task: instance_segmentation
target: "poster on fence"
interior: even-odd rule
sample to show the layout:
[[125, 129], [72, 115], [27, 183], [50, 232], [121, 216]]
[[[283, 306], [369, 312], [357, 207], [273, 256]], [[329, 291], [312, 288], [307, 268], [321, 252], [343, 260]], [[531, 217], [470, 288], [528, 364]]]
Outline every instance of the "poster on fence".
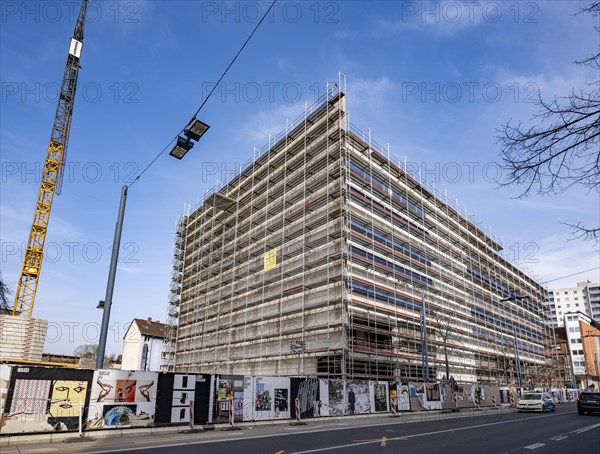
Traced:
[[388, 398], [388, 383], [381, 381], [370, 381], [369, 384], [369, 395], [371, 399], [371, 404], [372, 412], [376, 413], [387, 412], [389, 411]]
[[427, 383], [416, 386], [417, 401], [422, 408], [426, 410], [438, 410], [442, 409], [442, 397], [440, 384], [436, 383]]
[[234, 421], [241, 422], [244, 418], [244, 382], [245, 378], [250, 378], [240, 375], [220, 375], [216, 377], [216, 411], [215, 422], [220, 423], [225, 423], [229, 422], [229, 417], [231, 402], [231, 397], [233, 397], [233, 409]]
[[147, 427], [154, 425], [158, 373], [154, 372], [111, 370], [99, 370], [94, 373], [87, 423], [87, 427], [91, 429], [110, 428]]
[[290, 418], [296, 418], [296, 404], [295, 399], [298, 398], [300, 406], [300, 414], [302, 419], [309, 418], [319, 417], [319, 406], [320, 401], [319, 390], [319, 380], [316, 378], [290, 378]]
[[8, 393], [10, 382], [11, 366], [4, 364], [0, 364], [0, 418], [4, 414], [4, 410]]
[[190, 403], [195, 401], [195, 397], [196, 379], [195, 375], [164, 373], [158, 375], [155, 421], [156, 425], [171, 424], [185, 424], [190, 422]]
[[13, 367], [4, 410], [0, 422], [3, 434], [26, 432], [39, 432], [77, 430], [80, 412], [83, 406], [84, 414], [89, 401], [89, 388], [93, 372], [88, 370], [36, 367]]
[[346, 388], [346, 381], [342, 380], [332, 380], [320, 379], [320, 396], [322, 405], [321, 412], [321, 416], [342, 416], [346, 414], [348, 409], [348, 400]]
[[246, 402], [246, 407], [244, 413], [244, 420], [259, 420], [286, 419], [290, 417], [290, 379], [283, 377], [246, 377], [244, 392], [244, 402]]
[[409, 384], [399, 384], [397, 387], [397, 394], [398, 404], [397, 411], [410, 411], [410, 403]]
[[349, 380], [346, 385], [348, 406], [346, 414], [360, 414], [371, 413], [373, 407], [370, 392], [369, 381], [353, 380]]

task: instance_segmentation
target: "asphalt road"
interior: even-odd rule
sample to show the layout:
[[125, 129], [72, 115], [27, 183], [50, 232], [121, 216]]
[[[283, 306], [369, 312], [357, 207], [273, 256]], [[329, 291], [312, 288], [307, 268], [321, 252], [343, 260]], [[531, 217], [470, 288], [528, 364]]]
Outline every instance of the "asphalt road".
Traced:
[[176, 434], [97, 439], [89, 442], [2, 446], [2, 454], [19, 453], [115, 453], [119, 452], [160, 454], [165, 453], [185, 454], [190, 453], [248, 454], [259, 453], [277, 454], [340, 453], [409, 453], [482, 454], [526, 453], [531, 454], [600, 453], [600, 416], [579, 416], [574, 405], [561, 406], [556, 413], [540, 414], [519, 414], [512, 410], [501, 412], [489, 411], [464, 414], [436, 414], [412, 415], [394, 419], [384, 416], [347, 418], [335, 421], [325, 419], [310, 421], [306, 426], [292, 426], [285, 424], [258, 426], [246, 426], [237, 431], [209, 431], [198, 434]]

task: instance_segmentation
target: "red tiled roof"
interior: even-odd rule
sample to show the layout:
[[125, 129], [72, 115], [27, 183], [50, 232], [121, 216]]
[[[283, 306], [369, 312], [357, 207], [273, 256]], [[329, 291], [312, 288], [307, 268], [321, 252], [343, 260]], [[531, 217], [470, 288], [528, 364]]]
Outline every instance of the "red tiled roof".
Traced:
[[142, 335], [158, 338], [165, 338], [165, 324], [144, 319], [137, 319], [137, 318], [132, 321], [136, 323]]

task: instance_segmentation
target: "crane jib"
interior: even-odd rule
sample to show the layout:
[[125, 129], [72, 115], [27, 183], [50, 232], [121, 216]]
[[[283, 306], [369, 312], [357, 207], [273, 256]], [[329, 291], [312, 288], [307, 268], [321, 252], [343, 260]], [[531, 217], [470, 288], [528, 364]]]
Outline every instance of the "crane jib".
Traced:
[[79, 67], [79, 63], [83, 46], [83, 39], [88, 0], [82, 0], [78, 18], [73, 35], [70, 41], [68, 54], [50, 140], [47, 151], [34, 216], [24, 257], [20, 276], [17, 287], [12, 314], [17, 315], [31, 316], [33, 309], [43, 257], [43, 251], [52, 204], [54, 196], [60, 192], [68, 142]]

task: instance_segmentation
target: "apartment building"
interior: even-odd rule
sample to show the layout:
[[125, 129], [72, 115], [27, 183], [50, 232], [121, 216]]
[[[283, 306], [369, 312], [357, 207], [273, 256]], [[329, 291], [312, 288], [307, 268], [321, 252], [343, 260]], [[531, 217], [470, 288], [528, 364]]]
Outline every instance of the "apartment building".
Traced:
[[565, 288], [550, 290], [548, 293], [548, 300], [546, 303], [546, 308], [549, 322], [553, 327], [564, 326], [564, 314], [571, 312], [580, 312], [596, 320], [600, 320], [600, 284], [586, 281], [577, 283], [576, 287]]
[[232, 177], [211, 190], [198, 205], [185, 210], [177, 226], [165, 359], [174, 371], [256, 375], [307, 376], [350, 379], [437, 380], [451, 376], [457, 380], [507, 384], [540, 385], [548, 382], [550, 375], [547, 353], [552, 336], [544, 322], [543, 302], [547, 299], [542, 285], [501, 256], [502, 244], [440, 193], [409, 172], [404, 163], [347, 120], [345, 95], [338, 85], [327, 90], [327, 95], [291, 123]]

